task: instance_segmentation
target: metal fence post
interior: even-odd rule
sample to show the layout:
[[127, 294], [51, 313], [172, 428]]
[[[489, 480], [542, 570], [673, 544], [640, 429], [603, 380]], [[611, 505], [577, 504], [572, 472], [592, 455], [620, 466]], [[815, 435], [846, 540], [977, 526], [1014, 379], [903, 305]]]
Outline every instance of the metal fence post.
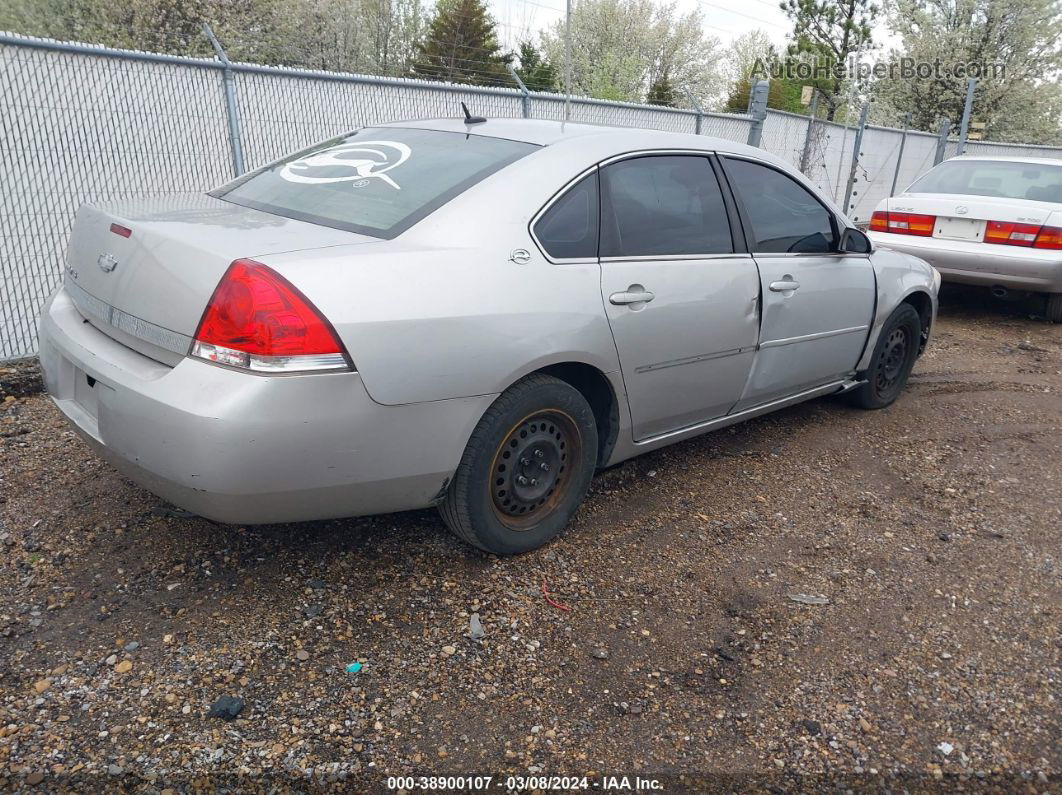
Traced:
[[234, 79], [231, 64], [223, 48], [208, 24], [204, 22], [203, 29], [215, 51], [217, 57], [224, 67], [222, 72], [224, 94], [226, 103], [230, 145], [235, 176], [241, 176], [245, 171], [243, 153], [239, 126], [238, 107], [236, 101]]
[[856, 170], [858, 166], [863, 134], [866, 126], [869, 110], [869, 102], [864, 104], [860, 114], [858, 125], [855, 136], [850, 171], [843, 207], [843, 210], [846, 216], [851, 208], [850, 203], [856, 176]]
[[966, 146], [974, 95], [977, 79], [973, 77], [968, 78], [967, 89], [963, 113], [960, 126], [959, 140], [957, 145], [956, 156], [964, 154]]
[[764, 121], [766, 117], [769, 85], [767, 80], [758, 80], [753, 87], [750, 98], [749, 114], [753, 118], [749, 129], [747, 141], [748, 145], [756, 147], [760, 146]]
[[944, 158], [948, 137], [951, 127], [950, 119], [945, 118], [941, 120], [938, 130], [936, 149], [933, 164], [935, 166], [942, 162]]
[[895, 193], [908, 131], [912, 117], [912, 113], [908, 112], [905, 116], [903, 128], [900, 141], [895, 170], [889, 195], [891, 198]]
[[697, 99], [687, 87], [685, 93], [689, 102], [696, 112], [695, 121], [695, 134], [701, 134], [702, 130], [703, 114], [703, 110]]
[[818, 91], [813, 88], [812, 95], [812, 99], [809, 112], [809, 117], [805, 140], [800, 162], [800, 171], [806, 175], [809, 165], [814, 132], [817, 119]]
[[530, 98], [530, 93], [527, 87], [511, 64], [506, 64], [511, 75], [517, 84], [522, 94], [522, 112], [525, 119], [531, 117]]

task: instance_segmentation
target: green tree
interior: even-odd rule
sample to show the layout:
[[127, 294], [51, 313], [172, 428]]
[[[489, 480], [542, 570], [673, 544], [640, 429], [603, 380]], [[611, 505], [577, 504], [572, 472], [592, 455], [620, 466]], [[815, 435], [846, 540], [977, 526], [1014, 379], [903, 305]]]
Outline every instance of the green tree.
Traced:
[[668, 75], [665, 71], [652, 84], [648, 92], [646, 100], [647, 104], [671, 107], [677, 107], [675, 90], [669, 79]]
[[559, 84], [559, 79], [556, 67], [545, 59], [536, 47], [530, 41], [522, 41], [519, 46], [518, 57], [519, 65], [516, 72], [530, 91], [551, 92], [556, 90]]
[[806, 81], [776, 76], [783, 73], [785, 61], [767, 35], [757, 30], [740, 36], [733, 41], [727, 51], [726, 60], [731, 87], [725, 101], [724, 111], [735, 113], [746, 113], [753, 82], [759, 79], [769, 79], [769, 85], [767, 106], [772, 109], [803, 114], [810, 110], [801, 104], [801, 92]]
[[941, 118], [947, 118], [957, 126], [962, 115], [970, 66], [976, 66], [979, 73], [973, 101], [973, 120], [985, 124], [985, 139], [1050, 144], [1062, 143], [1062, 9], [1057, 0], [1024, 0], [1020, 4], [998, 0], [899, 0], [893, 22], [902, 42], [890, 55], [897, 67], [906, 59], [909, 64], [925, 63], [933, 66], [931, 73], [904, 77], [901, 73], [875, 82], [873, 89], [878, 120], [894, 124], [910, 110], [914, 128], [935, 132]]
[[503, 55], [497, 38], [495, 22], [489, 14], [483, 0], [440, 0], [420, 47], [413, 70], [417, 77], [461, 83], [487, 85], [512, 84], [505, 65], [511, 60], [511, 55]]
[[[642, 102], [655, 83], [665, 74], [681, 100], [692, 94], [702, 106], [710, 106], [723, 89], [719, 66], [721, 51], [718, 40], [706, 34], [700, 9], [682, 14], [674, 2], [657, 4], [651, 0], [581, 0], [573, 6], [571, 21], [572, 93], [605, 99]], [[564, 64], [565, 44], [565, 23], [561, 19], [542, 33], [542, 47], [550, 63]]]
[[780, 7], [794, 23], [793, 43], [787, 48], [790, 59], [810, 61], [812, 66], [829, 69], [830, 75], [806, 81], [819, 89], [826, 106], [826, 118], [833, 121], [842, 102], [847, 83], [845, 76], [836, 72], [851, 63], [853, 55], [867, 50], [872, 44], [872, 25], [882, 10], [871, 0], [782, 0]]

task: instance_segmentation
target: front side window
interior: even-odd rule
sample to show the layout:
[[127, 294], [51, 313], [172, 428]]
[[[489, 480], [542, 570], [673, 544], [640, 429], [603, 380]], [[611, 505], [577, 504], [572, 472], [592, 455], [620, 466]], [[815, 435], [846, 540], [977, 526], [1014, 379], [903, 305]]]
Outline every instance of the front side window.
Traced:
[[1062, 203], [1062, 166], [1014, 161], [971, 160], [955, 159], [942, 163], [925, 174], [908, 188], [907, 193], [957, 194]]
[[216, 197], [236, 204], [287, 217], [382, 238], [393, 238], [468, 188], [507, 165], [539, 148], [536, 144], [462, 133], [400, 128], [367, 128], [317, 145], [239, 179], [211, 193]]
[[535, 224], [534, 233], [543, 249], [554, 259], [573, 258], [596, 258], [598, 250], [598, 226], [599, 212], [597, 171], [578, 182], [550, 207]]
[[734, 252], [728, 218], [718, 182], [706, 156], [639, 156], [606, 166], [601, 172], [602, 206], [601, 257], [616, 257], [701, 255]]
[[836, 238], [831, 214], [817, 198], [799, 183], [775, 169], [745, 160], [726, 158], [726, 173], [733, 189], [742, 202], [751, 227], [753, 253], [826, 253], [835, 250]]

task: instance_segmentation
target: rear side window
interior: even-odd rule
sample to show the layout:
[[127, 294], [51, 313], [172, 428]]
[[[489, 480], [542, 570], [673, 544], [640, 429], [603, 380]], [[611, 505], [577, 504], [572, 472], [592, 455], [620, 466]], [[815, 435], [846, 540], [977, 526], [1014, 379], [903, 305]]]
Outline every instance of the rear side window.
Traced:
[[534, 226], [534, 233], [544, 250], [553, 258], [596, 258], [598, 247], [598, 223], [599, 219], [598, 180], [596, 170], [571, 188], [547, 210]]
[[540, 147], [535, 144], [461, 133], [399, 128], [368, 128], [318, 145], [252, 173], [211, 193], [217, 198], [278, 215], [382, 238], [393, 238], [460, 193], [500, 169]]
[[698, 156], [645, 156], [615, 163], [602, 169], [602, 224], [601, 257], [665, 256], [694, 255], [734, 252], [728, 219], [718, 182], [707, 158]]
[[817, 198], [793, 179], [770, 167], [745, 160], [726, 158], [726, 172], [732, 187], [742, 202], [750, 223], [754, 253], [826, 253], [835, 249], [835, 235], [831, 214]]

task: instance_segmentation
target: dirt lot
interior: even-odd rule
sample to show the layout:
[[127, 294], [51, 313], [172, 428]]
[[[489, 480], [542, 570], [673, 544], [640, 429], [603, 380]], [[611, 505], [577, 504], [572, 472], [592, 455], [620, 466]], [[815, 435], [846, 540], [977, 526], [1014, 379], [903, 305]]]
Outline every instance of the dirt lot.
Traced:
[[[385, 789], [388, 775], [493, 774], [495, 790], [506, 774], [588, 776], [591, 787], [605, 775], [653, 776], [669, 791], [699, 788], [1013, 789], [1041, 793], [1062, 787], [1062, 630], [1062, 328], [961, 293], [946, 298], [933, 344], [895, 407], [870, 414], [824, 399], [640, 458], [601, 475], [570, 533], [544, 549], [516, 559], [489, 558], [450, 538], [433, 512], [264, 528], [222, 526], [184, 515], [128, 482], [89, 454], [43, 395], [5, 401], [0, 420], [0, 786], [155, 789], [228, 786]], [[231, 722], [205, 714], [221, 695], [243, 699], [243, 711]], [[470, 638], [471, 614], [481, 617], [483, 639]]]

